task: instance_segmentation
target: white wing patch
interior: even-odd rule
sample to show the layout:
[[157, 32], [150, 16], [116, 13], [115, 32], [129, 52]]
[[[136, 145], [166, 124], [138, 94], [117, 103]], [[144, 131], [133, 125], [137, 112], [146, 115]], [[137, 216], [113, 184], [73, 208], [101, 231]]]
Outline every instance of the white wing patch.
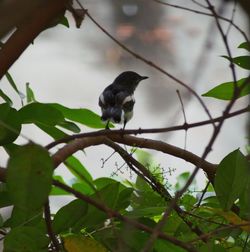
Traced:
[[132, 101], [135, 102], [134, 96], [132, 95], [126, 97], [125, 98], [122, 103], [122, 105], [123, 105], [128, 102]]
[[99, 97], [99, 98], [101, 102], [101, 103], [105, 105], [105, 102], [103, 94], [102, 93]]

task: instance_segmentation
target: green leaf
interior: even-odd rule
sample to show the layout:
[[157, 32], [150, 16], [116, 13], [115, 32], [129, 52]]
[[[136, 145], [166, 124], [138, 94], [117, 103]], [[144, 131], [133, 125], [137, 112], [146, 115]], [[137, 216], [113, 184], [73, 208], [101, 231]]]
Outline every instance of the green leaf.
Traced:
[[[202, 96], [208, 97], [212, 97], [223, 100], [230, 100], [233, 98], [234, 90], [234, 82], [225, 82], [227, 83], [223, 83], [215, 87], [206, 93], [202, 94]], [[239, 88], [243, 85], [245, 85], [245, 87], [243, 88], [238, 96], [238, 98], [250, 94], [250, 80], [248, 84], [245, 84], [247, 78], [244, 78], [237, 81], [237, 87], [239, 87]]]
[[125, 215], [130, 216], [135, 218], [142, 217], [153, 217], [162, 215], [162, 214], [166, 209], [166, 205], [165, 207], [161, 206], [163, 207], [147, 207], [135, 209], [132, 211], [130, 211]]
[[58, 123], [58, 127], [59, 126], [65, 129], [66, 129], [75, 133], [79, 133], [80, 132], [80, 128], [74, 123], [69, 121], [64, 120], [63, 122]]
[[13, 103], [11, 99], [0, 89], [0, 98], [1, 96], [3, 100], [7, 103], [8, 103], [9, 106], [12, 106]]
[[70, 156], [70, 157], [66, 159], [65, 164], [71, 173], [79, 179], [80, 181], [92, 183], [93, 179], [89, 172], [88, 171], [83, 165], [76, 157], [72, 156]]
[[95, 191], [93, 187], [91, 187], [91, 185], [89, 183], [85, 182], [77, 182], [73, 184], [72, 183], [72, 188], [79, 192], [80, 192], [86, 195], [90, 195], [94, 193]]
[[64, 117], [63, 117], [62, 113], [55, 108], [48, 104], [38, 103], [39, 102], [35, 102], [27, 105], [21, 108], [18, 112], [21, 119], [23, 123], [39, 123], [43, 125], [46, 125], [53, 126], [60, 123], [64, 121]]
[[243, 191], [245, 189], [249, 172], [248, 168], [248, 164], [246, 159], [242, 153], [237, 149], [229, 154], [222, 160], [218, 166], [216, 173], [215, 180], [215, 191], [221, 206], [225, 210], [230, 210], [230, 209], [235, 201], [240, 195]]
[[7, 186], [10, 197], [16, 206], [25, 209], [38, 209], [43, 206], [46, 201], [48, 196], [51, 189], [53, 169], [53, 163], [51, 158], [47, 150], [40, 146], [33, 144], [29, 144], [19, 148], [11, 155], [8, 163], [7, 172]]
[[22, 103], [23, 98], [24, 100], [25, 95], [21, 92], [19, 91], [15, 82], [9, 72], [5, 72], [7, 73], [5, 75], [8, 81], [14, 90], [18, 95], [20, 98]]
[[56, 140], [68, 136], [68, 134], [67, 134], [54, 126], [50, 126], [41, 124], [40, 123], [36, 123], [36, 126], [40, 128], [40, 129], [46, 133], [54, 139]]
[[16, 140], [16, 139], [19, 135], [21, 130], [21, 125], [20, 118], [18, 113], [15, 109], [10, 107], [7, 103], [3, 103], [5, 104], [0, 104], [0, 145], [3, 145], [11, 143]]
[[70, 234], [70, 235], [65, 236], [63, 239], [64, 248], [65, 248], [67, 252], [108, 252], [108, 250], [100, 243], [94, 239], [89, 237], [85, 237], [81, 235]]
[[245, 188], [240, 196], [239, 200], [240, 208], [240, 212], [244, 219], [250, 220], [250, 196], [249, 198], [250, 192], [250, 169], [248, 169], [247, 181], [246, 184]]
[[[119, 185], [120, 183], [116, 182], [118, 183], [113, 183], [108, 185], [97, 192], [90, 197], [104, 205], [105, 205], [110, 208], [115, 209], [117, 203], [119, 192]], [[85, 218], [83, 223], [85, 227], [90, 228], [99, 224], [103, 224], [104, 221], [109, 218], [107, 214], [91, 205], [89, 205], [88, 212]], [[94, 218], [92, 217], [95, 216]]]
[[237, 47], [240, 48], [245, 49], [249, 51], [250, 51], [250, 43], [248, 42], [244, 42], [242, 43]]
[[231, 62], [231, 61], [240, 67], [244, 69], [250, 70], [250, 56], [240, 56], [230, 59], [230, 57], [226, 56], [221, 56], [227, 59]]
[[[52, 186], [52, 188], [50, 193], [51, 197], [53, 194], [53, 196], [58, 195], [56, 196], [61, 195], [70, 195], [70, 193], [65, 191], [65, 190], [62, 189], [55, 186]], [[61, 176], [57, 175], [56, 175], [52, 177], [54, 178], [53, 179], [58, 181], [64, 184], [66, 184], [64, 180]]]
[[199, 251], [202, 252], [226, 252], [229, 250], [227, 250], [222, 246], [218, 244], [214, 244], [214, 242], [209, 242], [211, 243], [206, 244], [201, 247]]
[[132, 188], [125, 188], [121, 190], [118, 197], [116, 205], [115, 210], [122, 210], [127, 208], [130, 204], [131, 196], [134, 191], [134, 189]]
[[68, 28], [69, 28], [69, 24], [68, 19], [64, 16], [59, 20], [58, 24], [60, 24], [67, 27]]
[[53, 231], [57, 234], [63, 232], [69, 231], [70, 233], [70, 229], [74, 229], [74, 227], [77, 223], [81, 222], [81, 219], [83, 219], [87, 213], [88, 207], [87, 203], [81, 200], [77, 199], [72, 201], [68, 204], [61, 208], [56, 214], [53, 221]]
[[154, 246], [155, 251], [160, 252], [164, 252], [168, 251], [175, 252], [186, 252], [186, 250], [179, 247], [171, 243], [172, 242], [164, 241], [159, 239], [155, 241], [155, 245]]
[[35, 102], [36, 101], [33, 90], [30, 88], [30, 84], [28, 83], [26, 83], [26, 95], [27, 103]]
[[183, 187], [186, 183], [190, 175], [190, 174], [189, 172], [185, 172], [183, 173], [179, 175], [178, 174], [177, 181], [177, 182], [175, 186], [176, 190], [179, 190], [183, 188]]
[[13, 203], [10, 198], [7, 190], [6, 185], [5, 183], [0, 183], [0, 208], [5, 207], [12, 205], [13, 205]]
[[181, 206], [184, 206], [187, 211], [191, 211], [194, 207], [195, 203], [196, 205], [197, 200], [196, 198], [189, 194], [185, 194], [181, 199]]
[[42, 209], [35, 210], [29, 209], [25, 209], [15, 206], [14, 207], [12, 211], [11, 218], [8, 219], [5, 223], [5, 227], [9, 227], [14, 228], [20, 226], [34, 226], [39, 224], [43, 218], [42, 219], [43, 213]]
[[49, 105], [53, 106], [56, 109], [60, 111], [63, 115], [66, 118], [72, 121], [80, 123], [91, 128], [105, 128], [105, 126], [102, 122], [99, 115], [87, 109], [74, 109], [68, 108], [62, 105], [55, 103]]
[[37, 228], [33, 227], [19, 227], [12, 229], [6, 236], [4, 240], [4, 251], [7, 252], [44, 252], [48, 251], [47, 247], [49, 243], [49, 240], [42, 231]]
[[99, 178], [94, 181], [94, 183], [98, 190], [99, 190], [109, 185], [117, 183], [117, 181], [111, 178], [103, 177]]

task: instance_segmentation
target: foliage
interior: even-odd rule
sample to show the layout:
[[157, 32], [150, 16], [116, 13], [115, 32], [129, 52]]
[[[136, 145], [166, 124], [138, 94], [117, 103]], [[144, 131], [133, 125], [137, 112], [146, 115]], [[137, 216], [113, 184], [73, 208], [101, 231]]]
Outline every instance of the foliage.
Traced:
[[[179, 176], [175, 185], [170, 185], [164, 174], [164, 169], [154, 159], [150, 153], [139, 149], [133, 149], [127, 156], [132, 157], [137, 155], [138, 166], [121, 154], [127, 164], [137, 176], [135, 181], [118, 181], [106, 177], [93, 179], [91, 172], [72, 152], [64, 159], [60, 160], [63, 164], [74, 177], [74, 181], [70, 184], [54, 172], [58, 156], [51, 154], [48, 148], [31, 142], [24, 145], [17, 144], [16, 140], [21, 134], [23, 125], [30, 124], [37, 127], [57, 141], [80, 132], [82, 126], [100, 130], [97, 135], [92, 134], [93, 140], [99, 134], [108, 137], [99, 116], [87, 108], [69, 108], [59, 103], [42, 103], [37, 100], [30, 84], [26, 83], [26, 95], [22, 94], [10, 73], [6, 72], [6, 77], [13, 89], [20, 98], [22, 103], [22, 108], [13, 107], [12, 98], [0, 89], [0, 95], [4, 101], [0, 106], [0, 146], [5, 150], [9, 157], [6, 173], [1, 178], [2, 183], [0, 189], [0, 208], [14, 206], [10, 217], [7, 221], [0, 218], [1, 233], [4, 237], [4, 251], [8, 252], [63, 251], [101, 251], [142, 251], [150, 240], [163, 215], [172, 207], [167, 219], [148, 251], [161, 252], [169, 251], [173, 252], [192, 251], [210, 252], [223, 251], [240, 251], [244, 246], [244, 251], [250, 251], [249, 233], [250, 209], [250, 180], [249, 159], [238, 149], [221, 158], [221, 162], [216, 167], [213, 184], [209, 186], [208, 191], [202, 197], [200, 192], [193, 191], [195, 184], [194, 180], [176, 201], [173, 207], [173, 198], [180, 192], [190, 178], [190, 173], [184, 173]], [[203, 96], [234, 102], [239, 98], [250, 94], [249, 81], [249, 76], [235, 81], [231, 81], [220, 84], [208, 91]], [[46, 206], [51, 195], [71, 195], [77, 197], [56, 212], [51, 214]], [[231, 63], [249, 70], [249, 55], [232, 58], [224, 55]], [[63, 16], [57, 23], [70, 27], [67, 19]], [[249, 50], [249, 43], [245, 42], [238, 46], [242, 49]], [[64, 151], [71, 142], [73, 138], [67, 140]]]

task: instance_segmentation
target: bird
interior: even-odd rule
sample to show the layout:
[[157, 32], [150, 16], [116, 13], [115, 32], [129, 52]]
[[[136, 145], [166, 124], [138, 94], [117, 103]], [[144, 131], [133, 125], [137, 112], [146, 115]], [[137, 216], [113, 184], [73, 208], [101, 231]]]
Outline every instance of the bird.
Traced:
[[142, 76], [137, 73], [133, 71], [125, 71], [118, 75], [113, 82], [113, 83], [106, 87], [103, 91], [99, 97], [99, 105], [101, 108], [102, 115], [101, 118], [102, 121], [106, 122], [106, 129], [109, 129], [109, 122], [118, 123], [123, 124], [123, 128], [124, 130], [128, 121], [132, 118], [134, 105], [135, 104], [134, 93], [140, 81], [144, 80], [148, 78], [147, 76]]

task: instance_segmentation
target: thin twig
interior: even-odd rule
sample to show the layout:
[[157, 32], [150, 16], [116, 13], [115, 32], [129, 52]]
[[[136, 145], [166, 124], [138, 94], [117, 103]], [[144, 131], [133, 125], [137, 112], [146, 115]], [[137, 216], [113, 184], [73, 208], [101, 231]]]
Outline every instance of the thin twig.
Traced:
[[[209, 8], [215, 19], [216, 24], [223, 41], [229, 58], [230, 60], [230, 66], [233, 79], [233, 81], [235, 85], [235, 90], [237, 87], [236, 82], [237, 84], [237, 79], [236, 75], [235, 66], [233, 62], [232, 61], [232, 54], [229, 45], [227, 35], [225, 34], [219, 21], [218, 15], [215, 10], [213, 5], [211, 4], [209, 0], [206, 0], [207, 4], [208, 4]], [[223, 1], [219, 7], [219, 8], [218, 12], [221, 13], [223, 12], [225, 4]]]
[[76, 134], [59, 139], [52, 142], [45, 147], [48, 149], [50, 149], [61, 143], [66, 143], [71, 141], [75, 139], [87, 137], [108, 136], [117, 135], [115, 134], [124, 135], [135, 134], [133, 135], [141, 134], [162, 133], [188, 129], [196, 127], [204, 126], [209, 124], [214, 123], [221, 121], [222, 118], [231, 118], [238, 115], [248, 112], [250, 112], [250, 105], [248, 105], [248, 106], [244, 108], [228, 114], [215, 118], [211, 120], [206, 120], [193, 123], [188, 123], [184, 125], [180, 125], [176, 126], [162, 128], [140, 129], [142, 128], [137, 129], [133, 129], [127, 130], [129, 129], [121, 130], [123, 129], [113, 130], [101, 130], [92, 132]]
[[[184, 104], [181, 97], [180, 92], [179, 90], [176, 90], [178, 97], [180, 101], [183, 115], [184, 119], [184, 125], [187, 125], [187, 120], [185, 111], [184, 106]], [[187, 140], [187, 130], [189, 129], [186, 129], [185, 132], [184, 147], [185, 151], [186, 150]]]
[[233, 224], [225, 226], [214, 230], [199, 237], [189, 241], [188, 243], [191, 243], [189, 244], [199, 241], [201, 239], [205, 239], [203, 238], [210, 239], [208, 238], [212, 237], [217, 234], [226, 230], [234, 229], [243, 227], [247, 227], [250, 226], [250, 222], [246, 222], [248, 223], [241, 224], [231, 225]]
[[247, 248], [248, 240], [250, 236], [250, 234], [248, 234], [245, 240], [244, 245], [242, 251], [243, 252], [245, 252], [246, 248]]
[[[88, 196], [83, 194], [64, 184], [58, 181], [54, 180], [53, 181], [53, 185], [73, 194], [76, 197], [94, 206], [98, 209], [106, 213], [108, 217], [114, 217], [131, 225], [135, 227], [148, 233], [152, 233], [153, 232], [152, 228], [149, 227], [134, 220], [124, 216], [103, 204], [102, 204]], [[197, 252], [197, 250], [191, 245], [190, 245], [164, 233], [159, 233], [159, 238], [166, 240], [180, 247], [185, 249], [190, 252]]]
[[113, 41], [119, 46], [126, 51], [136, 58], [147, 64], [149, 66], [157, 70], [176, 82], [180, 85], [187, 89], [188, 91], [196, 97], [206, 113], [211, 120], [212, 118], [212, 117], [206, 105], [195, 90], [190, 87], [190, 86], [160, 67], [153, 62], [149, 60], [130, 49], [118, 40], [113, 36], [102, 26], [89, 14], [88, 10], [86, 10], [80, 2], [81, 1], [77, 0], [76, 1], [79, 5], [85, 12], [86, 16], [88, 16], [91, 21], [101, 30]]
[[[213, 14], [196, 10], [182, 6], [178, 5], [176, 5], [164, 2], [160, 0], [151, 0], [164, 5], [175, 8], [188, 11], [194, 13], [206, 16], [213, 17]], [[249, 42], [249, 39], [245, 32], [237, 25], [233, 22], [230, 21], [232, 20], [225, 17], [218, 15], [218, 18], [226, 22], [231, 23], [233, 27], [234, 27], [241, 33], [245, 40], [245, 41]]]
[[196, 206], [195, 207], [195, 208], [199, 208], [201, 204], [205, 194], [206, 193], [208, 188], [210, 184], [210, 181], [208, 181], [205, 187], [202, 192], [201, 196]]
[[[166, 202], [172, 201], [172, 197], [168, 191], [164, 186], [164, 185], [159, 182], [152, 173], [139, 162], [130, 155], [122, 148], [119, 145], [107, 138], [106, 140], [105, 138], [105, 144], [109, 146], [119, 153], [124, 160], [133, 171], [147, 183], [151, 186], [153, 190], [157, 192], [161, 197], [163, 197]], [[195, 233], [199, 236], [203, 233], [199, 228], [199, 227], [195, 225], [186, 218], [186, 215], [180, 207], [176, 205], [174, 208], [177, 213], [187, 225], [189, 227], [191, 231]], [[205, 238], [203, 241], [206, 242]]]
[[46, 203], [44, 205], [44, 215], [47, 228], [47, 231], [51, 241], [54, 248], [53, 250], [57, 252], [61, 251], [60, 250], [60, 245], [53, 231], [52, 226], [51, 216], [49, 202], [49, 198]]
[[228, 36], [231, 28], [232, 26], [233, 21], [235, 16], [236, 10], [237, 2], [238, 1], [234, 0], [234, 4], [232, 12], [231, 19], [230, 18], [231, 22], [230, 21], [229, 25], [226, 32], [226, 36]]

